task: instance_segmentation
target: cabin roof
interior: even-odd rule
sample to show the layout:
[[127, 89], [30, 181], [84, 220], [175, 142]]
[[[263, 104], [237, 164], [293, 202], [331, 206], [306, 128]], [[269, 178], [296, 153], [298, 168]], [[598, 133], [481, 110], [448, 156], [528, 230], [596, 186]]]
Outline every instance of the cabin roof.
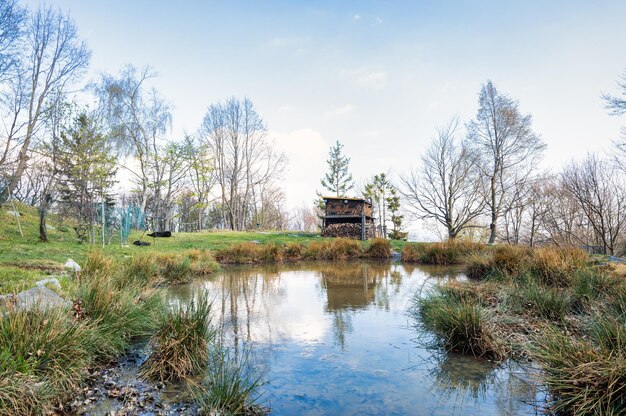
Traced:
[[344, 197], [335, 197], [325, 196], [321, 198], [326, 201], [329, 200], [345, 200], [363, 202], [369, 203], [371, 202], [367, 199], [362, 198]]

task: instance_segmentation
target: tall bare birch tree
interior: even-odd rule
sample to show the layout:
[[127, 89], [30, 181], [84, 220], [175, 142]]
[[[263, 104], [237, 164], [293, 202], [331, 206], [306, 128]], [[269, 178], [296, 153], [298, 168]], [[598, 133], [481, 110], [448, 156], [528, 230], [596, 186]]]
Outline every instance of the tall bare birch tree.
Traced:
[[473, 152], [480, 155], [481, 162], [478, 166], [482, 175], [487, 182], [486, 204], [490, 214], [490, 232], [489, 243], [492, 244], [496, 241], [498, 220], [503, 214], [509, 193], [520, 186], [520, 182], [526, 182], [533, 171], [534, 164], [541, 156], [546, 145], [532, 130], [532, 119], [530, 115], [525, 115], [520, 112], [518, 102], [499, 92], [490, 80], [481, 87], [479, 95], [479, 107], [476, 119], [468, 123], [468, 142]]
[[248, 220], [257, 216], [258, 202], [266, 185], [280, 175], [286, 163], [284, 155], [276, 150], [271, 142], [267, 140], [267, 131], [263, 122], [250, 100], [232, 98], [224, 102], [209, 106], [198, 135], [207, 145], [213, 155], [216, 178], [221, 200], [222, 216], [224, 225], [234, 230], [242, 230], [249, 227]]
[[129, 65], [122, 70], [118, 76], [104, 75], [96, 87], [96, 92], [100, 99], [101, 110], [104, 116], [108, 121], [110, 129], [109, 135], [116, 141], [120, 154], [133, 156], [138, 164], [137, 168], [127, 168], [132, 174], [138, 189], [141, 210], [146, 210], [151, 190], [154, 191], [155, 202], [153, 208], [152, 216], [162, 218], [161, 206], [162, 198], [160, 184], [153, 182], [162, 180], [166, 169], [160, 156], [160, 149], [165, 141], [165, 135], [170, 130], [172, 117], [168, 103], [158, 93], [155, 89], [148, 89], [146, 85], [148, 81], [157, 75], [147, 66], [139, 70]]

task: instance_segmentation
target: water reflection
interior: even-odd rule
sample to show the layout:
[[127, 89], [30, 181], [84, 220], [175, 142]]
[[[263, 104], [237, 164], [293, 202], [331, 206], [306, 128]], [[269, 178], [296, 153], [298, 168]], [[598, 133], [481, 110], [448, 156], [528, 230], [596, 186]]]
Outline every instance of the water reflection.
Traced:
[[438, 355], [414, 342], [416, 335], [412, 322], [407, 319], [406, 310], [415, 294], [423, 292], [437, 281], [463, 278], [458, 269], [363, 262], [359, 263], [310, 263], [263, 267], [230, 267], [215, 276], [173, 289], [170, 294], [171, 302], [185, 302], [205, 290], [213, 297], [216, 323], [225, 328], [225, 339], [238, 351], [244, 342], [254, 346], [257, 365], [267, 381], [265, 395], [275, 414], [534, 414], [532, 402], [537, 394], [516, 374], [525, 372], [453, 355]]

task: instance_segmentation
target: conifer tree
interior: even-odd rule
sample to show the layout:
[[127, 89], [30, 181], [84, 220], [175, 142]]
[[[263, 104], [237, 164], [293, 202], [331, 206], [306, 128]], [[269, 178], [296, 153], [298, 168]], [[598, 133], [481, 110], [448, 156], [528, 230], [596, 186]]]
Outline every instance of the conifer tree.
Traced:
[[343, 145], [337, 141], [335, 145], [330, 148], [328, 162], [329, 170], [321, 181], [321, 185], [327, 190], [339, 197], [346, 196], [347, 192], [354, 187], [352, 176], [348, 170], [350, 158], [342, 155]]

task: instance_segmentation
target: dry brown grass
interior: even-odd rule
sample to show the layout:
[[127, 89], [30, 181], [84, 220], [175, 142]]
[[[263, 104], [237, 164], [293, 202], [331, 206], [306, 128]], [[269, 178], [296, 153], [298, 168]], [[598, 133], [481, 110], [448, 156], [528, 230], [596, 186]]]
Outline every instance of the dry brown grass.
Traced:
[[407, 262], [416, 262], [426, 264], [446, 265], [463, 263], [467, 261], [469, 256], [479, 253], [485, 250], [486, 246], [466, 240], [460, 239], [455, 239], [442, 242], [432, 243], [410, 243], [405, 245], [402, 254], [402, 261]]
[[383, 259], [387, 259], [391, 257], [391, 243], [389, 240], [381, 238], [373, 238], [365, 252], [365, 256], [370, 258]]

